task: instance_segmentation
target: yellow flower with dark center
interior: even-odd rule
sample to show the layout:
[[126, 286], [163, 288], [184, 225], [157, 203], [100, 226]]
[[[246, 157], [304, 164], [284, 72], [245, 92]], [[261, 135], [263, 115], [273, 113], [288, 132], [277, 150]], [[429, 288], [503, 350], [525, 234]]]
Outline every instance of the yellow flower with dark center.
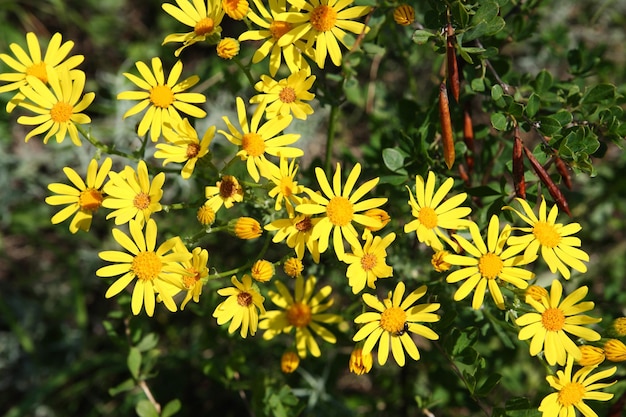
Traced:
[[577, 363], [582, 366], [597, 366], [605, 360], [605, 354], [603, 349], [595, 346], [587, 345], [583, 345], [579, 347], [581, 352], [581, 356]]
[[621, 341], [617, 339], [609, 339], [604, 345], [603, 347], [605, 354], [607, 360], [614, 362], [621, 362], [626, 361], [626, 345]]
[[265, 106], [266, 118], [271, 119], [279, 115], [286, 116], [292, 114], [296, 119], [306, 120], [307, 116], [313, 114], [314, 110], [309, 104], [304, 102], [313, 100], [315, 95], [309, 92], [316, 78], [315, 76], [308, 76], [307, 70], [300, 70], [283, 79], [277, 81], [266, 75], [261, 75], [261, 81], [255, 84], [255, 89], [263, 94], [254, 95], [250, 100], [250, 103], [257, 103]]
[[277, 73], [283, 58], [291, 73], [295, 73], [301, 69], [306, 70], [306, 74], [310, 74], [310, 67], [306, 60], [301, 53], [301, 48], [304, 48], [304, 43], [298, 41], [294, 44], [290, 43], [284, 46], [278, 46], [278, 40], [293, 28], [293, 24], [279, 20], [276, 17], [287, 10], [286, 0], [269, 0], [269, 12], [262, 0], [253, 0], [258, 13], [249, 10], [247, 18], [262, 29], [256, 30], [249, 30], [242, 33], [239, 37], [239, 41], [258, 41], [265, 40], [255, 52], [252, 58], [252, 63], [258, 63], [270, 54], [269, 65], [270, 74], [273, 78]]
[[269, 296], [273, 303], [282, 310], [267, 311], [263, 319], [259, 324], [259, 328], [265, 330], [262, 338], [269, 340], [282, 333], [288, 333], [295, 328], [296, 347], [298, 354], [301, 358], [306, 357], [307, 351], [317, 358], [322, 354], [313, 333], [315, 333], [328, 343], [336, 343], [336, 338], [323, 324], [339, 323], [342, 319], [340, 315], [325, 313], [333, 304], [333, 299], [324, 300], [331, 295], [332, 289], [329, 285], [325, 286], [314, 295], [314, 290], [317, 280], [312, 276], [305, 280], [302, 276], [297, 276], [295, 284], [295, 295], [293, 296], [282, 282], [275, 282], [278, 293], [270, 291]]
[[300, 259], [293, 257], [295, 258], [290, 258], [285, 261], [283, 265], [283, 269], [286, 274], [290, 277], [294, 278], [301, 275], [303, 271], [304, 267], [302, 262]]
[[313, 57], [319, 68], [323, 68], [328, 55], [335, 66], [340, 66], [342, 61], [342, 54], [338, 41], [349, 49], [352, 45], [347, 44], [346, 31], [359, 35], [368, 33], [369, 28], [362, 23], [351, 20], [364, 16], [370, 12], [371, 6], [357, 6], [346, 8], [354, 3], [348, 0], [288, 0], [298, 11], [287, 12], [279, 15], [277, 19], [293, 24], [293, 28], [278, 40], [278, 45], [283, 47], [301, 40], [306, 42], [305, 51], [313, 49]]
[[581, 230], [581, 226], [577, 223], [572, 223], [565, 225], [556, 222], [558, 211], [556, 203], [548, 214], [545, 200], [542, 196], [538, 218], [534, 213], [531, 207], [524, 199], [516, 198], [517, 202], [522, 206], [524, 213], [508, 206], [503, 208], [514, 211], [523, 221], [530, 225], [530, 227], [521, 227], [517, 229], [528, 234], [521, 236], [512, 236], [507, 243], [511, 246], [519, 246], [525, 249], [525, 256], [533, 256], [541, 250], [541, 255], [553, 273], [558, 270], [566, 280], [570, 278], [570, 267], [582, 273], [587, 272], [587, 267], [582, 261], [589, 261], [589, 255], [578, 248], [581, 244], [580, 239], [571, 235]]
[[527, 258], [518, 254], [523, 250], [518, 247], [512, 247], [506, 248], [506, 242], [512, 232], [509, 224], [500, 232], [498, 216], [493, 215], [490, 220], [487, 233], [487, 242], [484, 241], [476, 224], [471, 223], [469, 228], [473, 243], [459, 235], [452, 235], [467, 255], [450, 254], [443, 259], [448, 264], [461, 266], [462, 268], [449, 274], [445, 280], [450, 283], [466, 280], [453, 295], [456, 302], [468, 296], [470, 292], [474, 290], [472, 305], [474, 309], [480, 308], [483, 302], [486, 291], [488, 289], [497, 307], [501, 309], [505, 309], [504, 298], [499, 286], [506, 282], [520, 289], [525, 289], [528, 285], [528, 281], [534, 277], [533, 273], [521, 267], [533, 261], [535, 258]]
[[[181, 303], [181, 310], [184, 310], [185, 306], [193, 299], [194, 303], [199, 303], [199, 298], [202, 293], [203, 287], [207, 280], [209, 273], [207, 265], [209, 255], [207, 250], [199, 247], [194, 247], [191, 253], [191, 259], [182, 262], [182, 266], [186, 269], [187, 275], [182, 276], [183, 291], [186, 291], [185, 297]], [[188, 251], [180, 241], [179, 245], [173, 249], [183, 252]], [[178, 246], [183, 246], [179, 250]]]
[[556, 376], [552, 375], [545, 377], [548, 382], [557, 392], [552, 393], [545, 397], [540, 404], [539, 409], [543, 417], [576, 417], [576, 410], [580, 411], [585, 417], [599, 417], [583, 400], [607, 401], [613, 398], [613, 394], [600, 391], [612, 385], [616, 382], [608, 383], [597, 382], [613, 375], [617, 371], [615, 367], [591, 374], [597, 369], [595, 366], [586, 366], [580, 369], [572, 376], [573, 359], [570, 355], [565, 370], [558, 370]]
[[215, 126], [209, 127], [204, 134], [200, 142], [196, 130], [192, 127], [187, 118], [184, 118], [181, 123], [171, 129], [164, 130], [164, 135], [168, 143], [164, 144], [156, 144], [155, 158], [164, 159], [163, 166], [171, 162], [180, 163], [184, 163], [181, 173], [182, 178], [186, 179], [190, 178], [198, 161], [209, 153], [209, 147], [216, 130]]
[[274, 276], [275, 272], [274, 266], [271, 262], [261, 259], [256, 261], [253, 265], [251, 269], [251, 273], [252, 277], [257, 281], [262, 282], [266, 282], [270, 280]]
[[222, 0], [222, 7], [225, 13], [231, 18], [235, 20], [242, 20], [247, 14], [249, 10], [249, 5], [247, 0]]
[[55, 194], [46, 198], [45, 202], [50, 205], [68, 205], [55, 214], [51, 220], [52, 224], [57, 224], [67, 219], [74, 214], [72, 221], [70, 222], [69, 229], [73, 234], [80, 230], [89, 231], [92, 221], [93, 215], [101, 206], [105, 198], [102, 187], [112, 165], [112, 159], [106, 158], [98, 170], [98, 163], [94, 158], [89, 164], [87, 171], [86, 182], [71, 168], [67, 167], [63, 169], [67, 177], [75, 187], [66, 184], [58, 183], [53, 183], [48, 185], [48, 189]]
[[217, 182], [215, 186], [209, 186], [205, 187], [205, 197], [208, 199], [205, 205], [212, 209], [215, 214], [223, 206], [227, 208], [231, 208], [236, 203], [243, 201], [244, 192], [238, 180], [233, 176], [229, 175], [225, 175]]
[[539, 302], [528, 296], [525, 301], [537, 311], [524, 314], [516, 320], [516, 324], [522, 327], [518, 335], [519, 340], [532, 339], [530, 343], [530, 356], [536, 356], [543, 350], [546, 361], [551, 365], [565, 365], [567, 353], [577, 360], [581, 358], [580, 348], [569, 338], [568, 333], [587, 341], [595, 341], [600, 340], [600, 334], [584, 325], [601, 322], [601, 318], [594, 318], [580, 313], [594, 309], [594, 303], [590, 301], [580, 302], [587, 294], [588, 288], [584, 286], [577, 289], [561, 301], [563, 288], [559, 281], [553, 280], [549, 297], [545, 297]]
[[362, 375], [365, 373], [369, 373], [373, 365], [373, 355], [370, 353], [364, 354], [362, 348], [355, 348], [352, 352], [350, 356], [349, 363], [349, 371], [358, 375]]
[[275, 205], [275, 210], [278, 211], [282, 209], [282, 204], [284, 200], [289, 217], [294, 217], [294, 207], [302, 202], [302, 198], [298, 195], [303, 193], [305, 187], [296, 183], [295, 178], [299, 167], [295, 163], [295, 158], [289, 163], [287, 158], [281, 157], [279, 168], [272, 164], [267, 164], [266, 178], [276, 186], [269, 191], [268, 195], [276, 200]]
[[155, 308], [157, 293], [168, 310], [174, 312], [177, 308], [168, 288], [174, 286], [183, 289], [182, 276], [189, 275], [181, 263], [189, 260], [192, 255], [188, 252], [170, 252], [181, 239], [178, 237], [171, 238], [156, 248], [157, 232], [157, 225], [152, 218], [146, 222], [145, 237], [140, 223], [133, 220], [129, 221], [130, 236], [117, 229], [112, 231], [115, 241], [130, 253], [118, 251], [103, 251], [98, 254], [102, 260], [116, 263], [101, 268], [96, 271], [96, 275], [100, 277], [111, 277], [122, 275], [107, 290], [105, 297], [110, 298], [118, 294], [133, 281], [135, 282], [131, 300], [131, 307], [133, 315], [138, 315], [143, 306], [148, 316], [153, 316]]
[[264, 176], [270, 162], [266, 158], [266, 154], [279, 157], [292, 158], [303, 156], [302, 149], [286, 146], [294, 143], [300, 138], [300, 134], [288, 134], [278, 135], [293, 121], [291, 116], [277, 117], [259, 126], [264, 110], [262, 106], [257, 107], [251, 118], [249, 125], [244, 100], [237, 96], [237, 113], [241, 130], [237, 129], [230, 121], [227, 116], [222, 117], [230, 133], [221, 130], [218, 132], [222, 134], [232, 143], [240, 147], [240, 151], [236, 154], [246, 163], [248, 173], [257, 183], [260, 178], [259, 172]]
[[206, 112], [193, 104], [205, 103], [206, 99], [204, 95], [199, 93], [185, 92], [199, 82], [199, 77], [195, 75], [178, 82], [183, 69], [182, 61], [177, 61], [166, 79], [160, 58], [156, 57], [151, 60], [152, 70], [143, 62], [139, 61], [135, 64], [142, 78], [130, 73], [123, 73], [126, 77], [144, 91], [124, 91], [117, 95], [117, 100], [140, 100], [140, 102], [132, 107], [122, 115], [124, 119], [148, 109], [140, 121], [137, 133], [143, 137], [150, 130], [151, 141], [156, 142], [163, 131], [179, 125], [182, 121], [179, 111], [196, 118], [202, 118], [206, 116]]
[[57, 71], [48, 71], [48, 83], [50, 88], [38, 78], [29, 74], [26, 78], [28, 84], [21, 87], [20, 92], [24, 98], [18, 105], [38, 115], [32, 116], [21, 116], [16, 120], [20, 124], [32, 126], [39, 125], [26, 135], [25, 139], [26, 143], [34, 136], [47, 132], [43, 140], [44, 144], [54, 135], [57, 143], [62, 143], [68, 133], [75, 146], [82, 146], [76, 124], [86, 124], [91, 122], [91, 118], [82, 112], [93, 102], [96, 95], [92, 92], [82, 95], [85, 84], [85, 76], [83, 72], [76, 72], [72, 77], [66, 68], [62, 68]]
[[324, 253], [328, 247], [330, 235], [333, 232], [333, 246], [338, 259], [342, 260], [345, 253], [344, 246], [344, 239], [354, 247], [360, 246], [358, 234], [352, 223], [376, 227], [381, 223], [376, 219], [360, 213], [373, 208], [379, 207], [387, 202], [387, 198], [375, 198], [359, 201], [363, 196], [374, 188], [379, 183], [379, 178], [375, 178], [366, 182], [354, 190], [355, 185], [361, 172], [361, 165], [357, 163], [351, 171], [343, 187], [341, 183], [341, 167], [338, 162], [334, 176], [332, 189], [323, 169], [316, 167], [315, 172], [319, 185], [325, 197], [309, 189], [304, 189], [314, 203], [304, 203], [297, 206], [295, 211], [308, 215], [326, 214], [315, 226], [311, 237], [314, 241], [319, 239], [319, 252]]
[[306, 250], [311, 254], [315, 263], [319, 263], [320, 258], [319, 243], [317, 239], [313, 238], [313, 232], [316, 226], [321, 220], [321, 218], [313, 218], [310, 216], [302, 214], [298, 214], [292, 217], [274, 220], [269, 224], [265, 225], [265, 229], [269, 231], [276, 231], [272, 241], [278, 243], [285, 240], [287, 245], [295, 250], [298, 259], [302, 259]]
[[398, 24], [403, 26], [407, 26], [412, 24], [415, 20], [415, 11], [413, 7], [407, 4], [402, 4], [395, 8], [393, 14], [394, 21]]
[[346, 272], [352, 292], [356, 294], [363, 290], [366, 284], [370, 288], [376, 288], [375, 283], [377, 279], [391, 277], [393, 273], [393, 268], [386, 264], [387, 248], [395, 239], [395, 233], [391, 233], [382, 238], [379, 236], [374, 237], [370, 235], [363, 246], [352, 247], [352, 253], [345, 254], [343, 261], [349, 265]]
[[293, 351], [286, 351], [281, 357], [281, 371], [284, 373], [292, 373], [299, 367], [300, 359], [297, 353]]
[[106, 219], [115, 218], [115, 224], [120, 225], [128, 222], [132, 219], [136, 220], [142, 226], [154, 213], [163, 210], [160, 201], [163, 194], [162, 188], [165, 180], [165, 173], [159, 173], [150, 182], [147, 166], [143, 160], [138, 163], [136, 171], [127, 165], [121, 173], [109, 172], [110, 181], [105, 185], [104, 190], [109, 197], [103, 201], [103, 207], [115, 210], [108, 214]]
[[220, 40], [216, 48], [216, 51], [218, 56], [223, 59], [231, 59], [236, 56], [237, 56], [240, 50], [240, 44], [236, 39], [227, 37]]
[[199, 42], [216, 38], [218, 39], [222, 30], [221, 25], [224, 15], [224, 11], [219, 0], [214, 0], [200, 1], [194, 0], [193, 4], [188, 0], [176, 0], [179, 7], [168, 3], [163, 3], [162, 8], [166, 12], [180, 22], [193, 29], [187, 33], [177, 33], [168, 35], [164, 40], [162, 44], [173, 42], [179, 42], [183, 45], [175, 51], [175, 56], [178, 57], [184, 48]]
[[[81, 73], [84, 80], [84, 72], [74, 69], [85, 60], [83, 55], [68, 56], [74, 45], [73, 40], [62, 43], [62, 36], [59, 32], [54, 34], [47, 46], [45, 54], [42, 59], [42, 51], [37, 36], [32, 32], [28, 32], [26, 38], [28, 53], [16, 43], [11, 43], [9, 47], [13, 53], [14, 58], [7, 54], [0, 54], [0, 59], [15, 72], [0, 73], [0, 81], [9, 83], [0, 87], [0, 93], [18, 90], [22, 87], [29, 84], [28, 75], [40, 80], [44, 85], [48, 85], [49, 73], [63, 69], [69, 71], [71, 80], [75, 80]], [[7, 103], [6, 110], [10, 114], [18, 104], [24, 99], [24, 95], [19, 92]]]
[[263, 229], [257, 220], [253, 218], [249, 217], [240, 217], [240, 218], [229, 221], [229, 228], [231, 228], [236, 237], [241, 239], [248, 240], [255, 239], [261, 236]]
[[441, 318], [435, 313], [440, 307], [439, 303], [413, 304], [426, 294], [427, 286], [422, 286], [412, 292], [404, 299], [405, 287], [404, 282], [399, 282], [393, 292], [389, 292], [388, 297], [382, 302], [372, 295], [367, 293], [362, 296], [364, 303], [378, 312], [365, 312], [355, 318], [354, 322], [363, 325], [352, 339], [357, 342], [364, 340], [362, 355], [370, 354], [378, 342], [379, 346], [377, 358], [380, 365], [384, 365], [387, 361], [390, 348], [396, 362], [400, 366], [405, 366], [405, 357], [404, 350], [413, 360], [419, 360], [420, 354], [415, 343], [409, 333], [420, 335], [430, 340], [438, 340], [439, 336], [431, 329], [419, 323], [426, 322], [436, 322]]
[[416, 232], [418, 240], [438, 249], [443, 247], [440, 238], [453, 247], [457, 246], [443, 232], [443, 230], [454, 230], [467, 228], [471, 222], [463, 218], [469, 215], [472, 210], [468, 207], [458, 207], [466, 200], [467, 194], [463, 193], [456, 195], [446, 201], [442, 201], [453, 186], [455, 181], [448, 177], [435, 193], [435, 174], [430, 170], [426, 181], [420, 176], [416, 175], [416, 200], [409, 188], [409, 203], [413, 215], [416, 219], [404, 225], [404, 233]]
[[240, 328], [240, 333], [241, 337], [246, 338], [248, 333], [252, 336], [254, 336], [258, 327], [259, 321], [259, 316], [265, 314], [265, 309], [263, 303], [265, 299], [259, 292], [249, 275], [244, 275], [241, 282], [234, 276], [230, 279], [234, 287], [229, 287], [218, 290], [218, 294], [229, 297], [217, 306], [212, 316], [217, 318], [217, 322], [220, 326], [230, 321], [228, 332], [231, 334]]

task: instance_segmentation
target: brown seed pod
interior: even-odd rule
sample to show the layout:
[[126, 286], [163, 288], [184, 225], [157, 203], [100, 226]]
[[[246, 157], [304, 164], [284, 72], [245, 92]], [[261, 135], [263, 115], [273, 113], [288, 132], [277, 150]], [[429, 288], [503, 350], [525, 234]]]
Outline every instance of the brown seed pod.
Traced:
[[559, 208], [566, 213], [571, 217], [571, 213], [567, 202], [564, 196], [557, 186], [550, 177], [547, 172], [534, 156], [528, 148], [524, 146], [523, 148], [526, 155], [533, 168], [539, 177], [541, 181], [547, 188], [550, 194], [554, 199]]
[[439, 104], [439, 112], [442, 131], [442, 136], [444, 160], [449, 170], [451, 169], [455, 160], [455, 151], [454, 147], [452, 127], [447, 90], [445, 82], [440, 83]]
[[446, 29], [446, 44], [447, 66], [447, 78], [454, 98], [458, 104], [460, 92], [460, 85], [458, 63], [455, 48], [455, 30], [449, 22]]
[[555, 163], [557, 170], [561, 176], [565, 184], [568, 189], [572, 189], [572, 185], [571, 178], [569, 171], [565, 163], [561, 158], [556, 155], [554, 156], [555, 160]]
[[474, 169], [474, 163], [475, 165], [474, 156], [475, 149], [474, 140], [474, 133], [472, 120], [471, 115], [469, 109], [469, 105], [466, 104], [464, 109], [463, 132], [463, 136], [464, 142], [467, 148], [467, 151], [465, 155], [465, 160], [467, 164], [468, 169], [468, 173], [472, 173]]
[[523, 144], [520, 136], [519, 127], [517, 125], [514, 131], [514, 141], [512, 157], [512, 169], [515, 192], [517, 197], [524, 199], [526, 199], [526, 186], [524, 176], [523, 151]]

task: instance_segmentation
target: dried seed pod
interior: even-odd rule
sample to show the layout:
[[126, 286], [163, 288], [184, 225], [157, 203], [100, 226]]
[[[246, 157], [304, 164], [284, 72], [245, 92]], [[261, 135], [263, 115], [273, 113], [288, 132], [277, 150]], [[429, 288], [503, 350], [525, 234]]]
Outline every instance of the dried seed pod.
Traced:
[[449, 22], [446, 29], [446, 44], [447, 66], [448, 73], [447, 77], [453, 97], [458, 104], [460, 92], [460, 85], [458, 63], [455, 48], [455, 30]]
[[449, 170], [451, 169], [454, 163], [455, 157], [455, 151], [454, 147], [452, 127], [447, 90], [445, 82], [440, 83], [439, 104], [439, 112], [442, 131], [442, 136], [444, 160]]
[[466, 170], [464, 165], [461, 163], [459, 164], [458, 165], [458, 169], [460, 178], [463, 180], [466, 186], [470, 186], [471, 184], [470, 178]]
[[554, 199], [559, 208], [566, 213], [571, 217], [571, 213], [567, 202], [564, 196], [552, 179], [550, 177], [547, 172], [534, 156], [528, 148], [524, 146], [523, 148], [526, 155], [533, 168], [539, 177], [542, 183], [547, 187], [550, 194]]
[[515, 192], [517, 197], [524, 199], [526, 199], [526, 186], [524, 176], [523, 151], [523, 144], [520, 136], [519, 127], [517, 125], [514, 131], [514, 141], [512, 159], [512, 169]]
[[561, 176], [565, 184], [568, 189], [571, 189], [572, 187], [571, 177], [568, 169], [565, 163], [561, 158], [556, 155], [555, 156], [555, 163], [557, 170]]
[[468, 170], [470, 174], [474, 171], [474, 154], [475, 150], [474, 139], [474, 133], [472, 120], [471, 115], [469, 109], [469, 105], [466, 104], [464, 109], [463, 132], [463, 136], [464, 142], [467, 148], [467, 151], [465, 155], [465, 159], [467, 164]]

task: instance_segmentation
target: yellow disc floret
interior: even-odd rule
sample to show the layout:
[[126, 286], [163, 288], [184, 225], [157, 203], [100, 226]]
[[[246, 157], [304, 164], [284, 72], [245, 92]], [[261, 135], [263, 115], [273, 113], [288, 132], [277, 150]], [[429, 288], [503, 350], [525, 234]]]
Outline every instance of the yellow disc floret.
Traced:
[[353, 219], [354, 211], [353, 205], [347, 198], [340, 196], [334, 196], [329, 202], [326, 209], [327, 214], [328, 218], [333, 225], [338, 226], [345, 226], [351, 223]]
[[158, 277], [162, 269], [162, 262], [154, 251], [139, 252], [134, 258], [130, 269], [136, 274], [137, 278], [146, 281], [151, 281]]

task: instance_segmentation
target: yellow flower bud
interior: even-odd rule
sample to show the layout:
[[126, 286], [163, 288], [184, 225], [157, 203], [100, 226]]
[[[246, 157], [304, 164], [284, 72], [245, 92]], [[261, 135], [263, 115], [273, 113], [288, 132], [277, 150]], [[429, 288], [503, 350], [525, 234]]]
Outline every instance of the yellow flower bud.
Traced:
[[415, 21], [415, 12], [412, 6], [405, 4], [403, 4], [395, 8], [393, 15], [394, 19], [396, 23], [403, 26], [407, 26], [411, 24]]
[[248, 240], [257, 238], [261, 235], [263, 230], [261, 226], [258, 221], [252, 218], [248, 217], [241, 217], [235, 220], [231, 220], [229, 223], [229, 230], [235, 234], [235, 236], [241, 239]]
[[300, 360], [299, 356], [295, 352], [291, 351], [288, 351], [282, 354], [281, 361], [281, 369], [283, 373], [292, 373], [298, 368]]
[[222, 0], [222, 7], [225, 13], [231, 18], [235, 20], [242, 20], [247, 14], [249, 10], [249, 4], [247, 0]]
[[294, 278], [302, 274], [303, 270], [303, 266], [302, 261], [294, 257], [287, 260], [283, 265], [284, 272], [290, 277]]
[[212, 208], [205, 204], [200, 207], [197, 212], [197, 218], [200, 223], [204, 226], [208, 226], [212, 224], [215, 220], [216, 214]]
[[589, 345], [583, 345], [579, 347], [581, 352], [581, 357], [578, 361], [578, 364], [582, 366], [595, 366], [603, 362], [605, 358], [604, 350], [601, 348]]
[[605, 355], [607, 360], [614, 362], [619, 362], [626, 361], [626, 345], [618, 339], [610, 339], [604, 344], [604, 349]]
[[270, 262], [266, 260], [257, 260], [254, 264], [251, 269], [251, 276], [257, 281], [262, 282], [266, 282], [270, 280], [274, 276], [275, 272], [274, 265]]
[[612, 324], [612, 329], [615, 334], [620, 337], [625, 336], [626, 336], [626, 317], [621, 317], [616, 319], [615, 319]]
[[437, 272], [444, 272], [450, 270], [451, 264], [447, 262], [443, 259], [451, 253], [445, 250], [439, 250], [431, 257], [431, 263]]
[[217, 54], [220, 58], [225, 59], [231, 59], [237, 55], [238, 55], [240, 48], [240, 44], [236, 39], [227, 37], [222, 39], [218, 44], [216, 50], [217, 48]]
[[527, 288], [525, 293], [526, 297], [530, 297], [536, 301], [540, 303], [543, 297], [548, 297], [548, 291], [544, 288], [540, 286], [536, 285], [532, 285]]
[[357, 375], [361, 375], [370, 371], [373, 365], [373, 357], [371, 352], [364, 356], [362, 348], [355, 348], [352, 352], [349, 361], [349, 370]]

